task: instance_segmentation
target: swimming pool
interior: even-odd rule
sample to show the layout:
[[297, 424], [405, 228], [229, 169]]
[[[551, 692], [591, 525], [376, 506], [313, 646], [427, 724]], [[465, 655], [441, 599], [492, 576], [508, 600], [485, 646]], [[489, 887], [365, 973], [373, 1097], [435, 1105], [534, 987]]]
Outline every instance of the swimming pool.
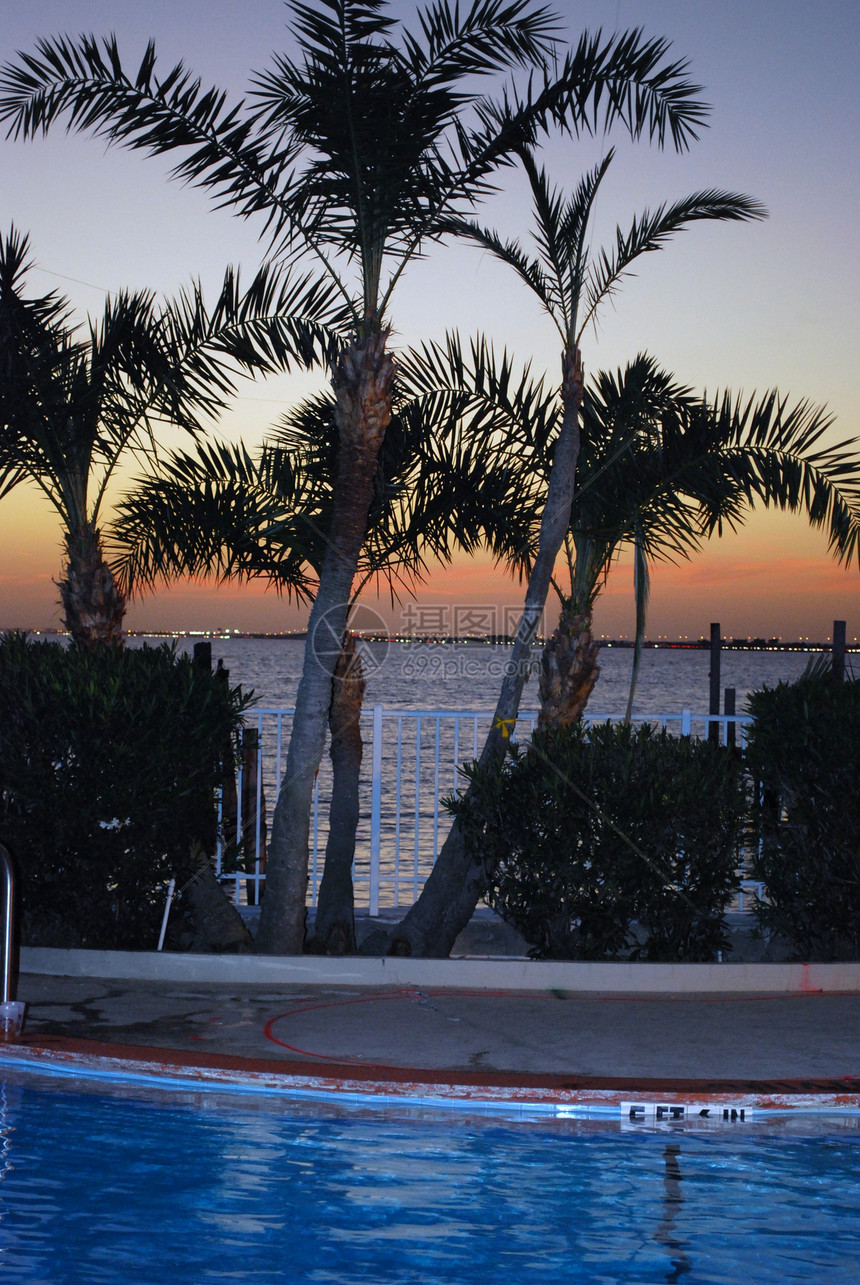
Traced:
[[860, 1257], [860, 1118], [855, 1114], [761, 1120], [739, 1128], [649, 1127], [605, 1119], [510, 1120], [436, 1111], [354, 1108], [268, 1098], [238, 1099], [209, 1090], [172, 1094], [90, 1084], [72, 1088], [37, 1074], [8, 1073], [0, 1101], [0, 1278], [5, 1284], [121, 1285], [204, 1282], [471, 1283], [637, 1282], [854, 1282]]

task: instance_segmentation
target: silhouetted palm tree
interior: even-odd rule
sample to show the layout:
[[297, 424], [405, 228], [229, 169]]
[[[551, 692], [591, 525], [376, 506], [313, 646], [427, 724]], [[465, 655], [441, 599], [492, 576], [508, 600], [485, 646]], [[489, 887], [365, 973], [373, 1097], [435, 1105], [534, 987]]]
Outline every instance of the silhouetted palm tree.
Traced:
[[[533, 237], [538, 255], [532, 256], [516, 240], [505, 240], [493, 231], [470, 223], [466, 232], [480, 245], [509, 266], [538, 299], [562, 340], [561, 422], [550, 477], [564, 464], [564, 489], [558, 508], [574, 504], [575, 474], [580, 446], [580, 413], [583, 392], [580, 349], [584, 333], [642, 255], [662, 249], [674, 235], [698, 221], [743, 221], [764, 217], [764, 207], [746, 195], [710, 189], [635, 216], [628, 229], [616, 228], [614, 247], [594, 252], [590, 246], [592, 212], [597, 195], [615, 155], [611, 149], [598, 166], [583, 178], [569, 198], [552, 185], [529, 151], [522, 154], [533, 197]], [[572, 600], [563, 601], [559, 625], [545, 646], [543, 657], [542, 718], [555, 722], [549, 705], [565, 698], [570, 663], [576, 658], [594, 662], [598, 650], [590, 634], [590, 613], [587, 619]], [[558, 539], [547, 559], [551, 570], [563, 542]], [[573, 442], [572, 463], [558, 450], [569, 440]], [[541, 553], [535, 555], [532, 576], [541, 565]], [[570, 372], [579, 367], [580, 377], [571, 382]], [[546, 601], [546, 587], [534, 625]]]
[[[584, 383], [580, 343], [585, 329], [641, 255], [661, 248], [674, 233], [699, 220], [746, 220], [763, 216], [763, 208], [749, 197], [710, 189], [635, 218], [627, 231], [617, 228], [614, 249], [592, 256], [589, 249], [592, 207], [613, 158], [612, 150], [567, 198], [552, 186], [528, 147], [519, 151], [532, 191], [536, 257], [532, 257], [519, 243], [469, 220], [452, 220], [455, 229], [513, 268], [522, 282], [537, 296], [563, 342], [558, 414], [549, 437], [545, 416], [536, 423], [531, 448], [547, 482], [546, 499], [534, 547], [509, 548], [510, 559], [528, 576], [523, 614], [480, 762], [485, 765], [502, 758], [517, 716], [531, 648], [546, 601], [555, 562], [569, 528], [580, 447], [580, 420]], [[483, 892], [485, 875], [468, 856], [459, 824], [455, 821], [418, 901], [396, 931], [416, 951], [452, 945]], [[593, 659], [597, 651], [592, 639], [583, 635], [584, 617], [562, 611], [560, 625], [545, 647], [543, 661], [545, 707], [553, 686], [563, 692], [572, 660], [571, 634]]]
[[[26, 480], [40, 488], [60, 516], [66, 560], [59, 586], [66, 626], [79, 645], [121, 644], [125, 599], [105, 558], [100, 528], [107, 489], [120, 463], [131, 453], [152, 451], [158, 425], [167, 421], [193, 434], [229, 400], [238, 374], [275, 370], [323, 356], [333, 339], [325, 324], [339, 316], [330, 294], [304, 280], [285, 285], [282, 273], [264, 269], [242, 294], [237, 276], [229, 269], [215, 305], [208, 309], [198, 284], [168, 305], [157, 305], [151, 293], [121, 293], [107, 300], [102, 319], [83, 328], [74, 323], [69, 302], [57, 294], [28, 298], [24, 292], [28, 267], [28, 240], [13, 230], [0, 243], [0, 495]], [[282, 319], [291, 308], [289, 327]]]
[[[320, 0], [313, 4], [291, 3], [297, 58], [280, 57], [253, 82], [250, 106], [228, 104], [224, 92], [203, 90], [181, 64], [159, 80], [152, 47], [132, 75], [125, 72], [114, 42], [48, 40], [5, 72], [0, 83], [0, 118], [9, 120], [12, 133], [33, 135], [63, 117], [108, 139], [158, 154], [181, 151], [175, 175], [200, 186], [244, 217], [259, 216], [276, 254], [309, 253], [337, 286], [352, 313], [353, 334], [333, 365], [332, 380], [339, 436], [339, 458], [325, 559], [313, 608], [286, 768], [273, 823], [267, 892], [257, 940], [257, 949], [275, 953], [301, 950], [308, 871], [309, 814], [315, 776], [322, 755], [335, 657], [320, 639], [343, 629], [372, 496], [378, 454], [390, 420], [394, 365], [388, 343], [392, 292], [409, 262], [450, 230], [450, 219], [466, 212], [493, 187], [495, 171], [553, 125], [576, 133], [620, 122], [629, 132], [685, 146], [706, 114], [681, 64], [666, 60], [667, 44], [632, 32], [609, 38], [584, 36], [574, 51], [561, 55], [554, 15], [526, 0], [475, 0], [466, 8], [441, 0], [418, 11], [413, 30], [395, 21], [385, 0]], [[509, 86], [497, 102], [479, 92], [481, 80], [525, 68], [526, 84]]]
[[[284, 418], [279, 430], [253, 458], [241, 446], [209, 445], [170, 455], [121, 502], [108, 536], [124, 591], [141, 592], [184, 575], [215, 575], [220, 579], [263, 579], [279, 591], [302, 600], [313, 600], [325, 554], [325, 538], [337, 466], [337, 434], [332, 400], [323, 396], [308, 401]], [[381, 450], [367, 534], [359, 560], [354, 600], [371, 579], [381, 583], [393, 595], [409, 592], [423, 577], [428, 561], [449, 562], [455, 553], [526, 543], [542, 489], [541, 479], [524, 463], [520, 450], [523, 418], [532, 423], [554, 398], [526, 376], [512, 382], [502, 359], [501, 378], [510, 391], [507, 397], [428, 386], [426, 354], [405, 354], [394, 393], [392, 419]], [[359, 721], [365, 685], [361, 658], [348, 622], [336, 666], [329, 715], [332, 776], [329, 830], [314, 929], [316, 949], [354, 950], [352, 865], [354, 857], [362, 744]], [[481, 350], [457, 354], [457, 361], [469, 369], [471, 386]]]
[[826, 445], [821, 441], [833, 422], [828, 412], [803, 401], [790, 404], [775, 391], [738, 398], [729, 392], [708, 399], [679, 384], [645, 354], [614, 375], [600, 371], [586, 395], [583, 410], [584, 431], [577, 486], [565, 548], [568, 575], [565, 583], [556, 585], [563, 614], [555, 642], [564, 641], [564, 665], [557, 663], [557, 649], [544, 651], [541, 680], [541, 723], [562, 726], [580, 718], [600, 673], [591, 626], [594, 605], [616, 556], [623, 547], [633, 548], [636, 621], [634, 663], [627, 713], [630, 717], [644, 633], [652, 562], [691, 557], [712, 534], [741, 527], [752, 510], [762, 507], [804, 515], [812, 526], [826, 529], [830, 548], [840, 562], [860, 561], [860, 457], [855, 440]]

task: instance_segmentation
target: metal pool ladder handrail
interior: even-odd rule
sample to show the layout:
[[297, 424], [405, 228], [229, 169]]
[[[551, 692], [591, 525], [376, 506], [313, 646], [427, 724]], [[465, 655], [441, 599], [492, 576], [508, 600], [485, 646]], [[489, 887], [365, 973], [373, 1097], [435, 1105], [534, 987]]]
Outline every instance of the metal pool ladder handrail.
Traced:
[[5, 906], [2, 957], [2, 1002], [7, 1003], [10, 999], [13, 944], [13, 923], [15, 880], [13, 865], [9, 852], [4, 845], [0, 842], [0, 864], [3, 868], [3, 877], [5, 888]]

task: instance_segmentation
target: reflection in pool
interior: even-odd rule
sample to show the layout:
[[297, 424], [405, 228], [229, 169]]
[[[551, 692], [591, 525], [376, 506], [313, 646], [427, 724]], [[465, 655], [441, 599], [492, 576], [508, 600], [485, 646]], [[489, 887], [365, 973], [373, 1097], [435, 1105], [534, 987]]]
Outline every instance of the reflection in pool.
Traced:
[[857, 1116], [832, 1116], [809, 1134], [809, 1118], [732, 1130], [622, 1128], [602, 1120], [519, 1122], [440, 1112], [374, 1111], [276, 1100], [240, 1101], [209, 1092], [179, 1095], [67, 1090], [34, 1076], [12, 1075], [6, 1082], [0, 1107], [0, 1274], [3, 1284], [124, 1285], [199, 1282], [450, 1282], [521, 1285], [567, 1282], [854, 1282], [860, 1257], [860, 1123]]

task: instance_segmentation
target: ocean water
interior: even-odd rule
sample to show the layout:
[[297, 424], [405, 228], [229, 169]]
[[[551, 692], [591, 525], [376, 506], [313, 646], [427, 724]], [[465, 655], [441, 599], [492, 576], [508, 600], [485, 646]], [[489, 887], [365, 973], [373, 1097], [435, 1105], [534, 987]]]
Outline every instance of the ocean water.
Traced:
[[[409, 906], [417, 897], [451, 824], [443, 799], [464, 787], [461, 764], [478, 756], [489, 728], [510, 647], [475, 644], [372, 643], [362, 644], [367, 683], [362, 731], [364, 740], [354, 875], [357, 905], [384, 908]], [[271, 826], [271, 812], [285, 771], [291, 719], [272, 712], [293, 707], [305, 652], [303, 640], [282, 638], [212, 639], [213, 664], [221, 661], [233, 682], [254, 690], [258, 703], [246, 719], [257, 724], [260, 736], [260, 813]], [[634, 712], [644, 717], [693, 715], [693, 734], [703, 735], [709, 700], [710, 653], [706, 650], [648, 649], [643, 656]], [[721, 687], [735, 687], [737, 713], [744, 712], [749, 691], [798, 677], [816, 654], [724, 651], [721, 657]], [[587, 711], [593, 717], [624, 715], [633, 657], [631, 649], [605, 647], [600, 655], [601, 675]], [[326, 753], [319, 768], [317, 800], [312, 811], [311, 896], [314, 901], [323, 864], [331, 781], [330, 761]], [[521, 717], [535, 711], [538, 705], [537, 675], [530, 676], [521, 705]], [[379, 763], [381, 783], [376, 812], [377, 851], [374, 857], [373, 760]], [[373, 705], [384, 706], [378, 746], [371, 719]], [[236, 898], [243, 898], [243, 878], [236, 874]], [[181, 639], [179, 645], [190, 650], [194, 640]], [[476, 717], [456, 717], [462, 711]], [[681, 730], [676, 720], [669, 730]], [[423, 717], [405, 711], [424, 711]]]
[[[392, 709], [493, 711], [511, 648], [484, 644], [377, 643], [361, 643], [367, 683], [365, 707], [378, 703]], [[259, 707], [280, 708], [293, 706], [303, 663], [304, 640], [289, 638], [236, 638], [212, 639], [213, 664], [220, 660], [229, 671], [231, 681], [254, 690]], [[684, 709], [707, 714], [709, 701], [710, 651], [647, 649], [642, 657], [634, 712], [642, 715], [675, 714]], [[818, 653], [722, 650], [721, 659], [721, 688], [735, 688], [737, 713], [744, 713], [749, 692], [798, 678]], [[627, 703], [633, 655], [632, 649], [604, 647], [600, 654], [601, 675], [590, 702], [589, 714], [623, 715]], [[536, 710], [538, 703], [536, 671], [527, 683], [522, 702], [523, 711]], [[190, 651], [195, 640], [182, 638], [177, 645]], [[539, 664], [539, 651], [534, 652], [534, 665]]]

